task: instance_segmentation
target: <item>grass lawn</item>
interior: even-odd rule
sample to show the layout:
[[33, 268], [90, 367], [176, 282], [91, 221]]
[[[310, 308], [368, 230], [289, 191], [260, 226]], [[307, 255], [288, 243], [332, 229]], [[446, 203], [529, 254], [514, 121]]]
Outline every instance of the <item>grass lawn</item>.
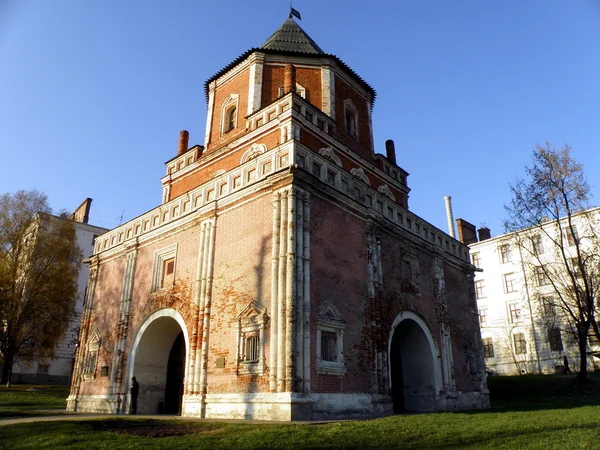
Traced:
[[[270, 448], [274, 449], [295, 448], [368, 448], [447, 449], [457, 448], [474, 449], [579, 449], [600, 448], [600, 401], [600, 379], [585, 386], [574, 386], [570, 377], [491, 377], [489, 383], [494, 408], [484, 411], [393, 416], [377, 420], [336, 422], [325, 424], [283, 424], [212, 423], [175, 420], [116, 418], [12, 425], [0, 428], [0, 448], [21, 449], [65, 448], [69, 449], [122, 448], [182, 449], [187, 448]], [[0, 414], [4, 409], [4, 394], [0, 388]]]
[[66, 404], [66, 399], [69, 393], [69, 386], [23, 385], [13, 385], [9, 388], [0, 385], [0, 419], [32, 416], [46, 414], [58, 414], [65, 410]]

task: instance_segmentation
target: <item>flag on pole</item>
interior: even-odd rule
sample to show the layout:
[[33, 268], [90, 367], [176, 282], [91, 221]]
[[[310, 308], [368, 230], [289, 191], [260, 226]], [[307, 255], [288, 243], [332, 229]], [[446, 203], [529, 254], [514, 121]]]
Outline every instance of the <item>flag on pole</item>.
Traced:
[[300, 20], [301, 20], [301, 16], [300, 12], [295, 9], [292, 6], [291, 11], [291, 15], [292, 15], [296, 17]]

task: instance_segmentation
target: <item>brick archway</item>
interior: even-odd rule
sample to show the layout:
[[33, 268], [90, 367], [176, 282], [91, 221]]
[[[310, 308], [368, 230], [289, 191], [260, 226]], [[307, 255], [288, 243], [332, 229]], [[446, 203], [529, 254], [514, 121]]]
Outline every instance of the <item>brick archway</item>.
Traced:
[[145, 414], [156, 414], [164, 410], [167, 379], [167, 369], [172, 348], [178, 337], [182, 334], [185, 345], [185, 360], [189, 359], [189, 342], [187, 328], [181, 315], [173, 309], [162, 309], [149, 316], [139, 328], [135, 334], [128, 359], [127, 382], [129, 386], [134, 375], [141, 386], [138, 401], [138, 413]]
[[410, 312], [402, 312], [395, 319], [390, 333], [388, 345], [389, 377], [391, 390], [394, 403], [394, 412], [413, 411], [430, 411], [436, 409], [437, 397], [442, 388], [442, 373], [439, 352], [427, 324], [417, 314]]

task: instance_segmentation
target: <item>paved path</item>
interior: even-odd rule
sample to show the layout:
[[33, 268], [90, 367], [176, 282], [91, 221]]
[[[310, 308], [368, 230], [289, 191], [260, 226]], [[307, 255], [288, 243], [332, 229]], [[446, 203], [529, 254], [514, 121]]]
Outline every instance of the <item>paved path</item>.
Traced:
[[[11, 419], [0, 419], [0, 427], [5, 426], [24, 423], [62, 421], [75, 421], [105, 419], [131, 418], [163, 420], [182, 420], [196, 422], [210, 422], [233, 423], [258, 424], [296, 424], [301, 423], [320, 424], [331, 423], [331, 420], [296, 422], [274, 421], [259, 420], [239, 419], [211, 419], [192, 417], [187, 417], [176, 415], [136, 415], [85, 413], [67, 412], [59, 413], [55, 410], [47, 410], [38, 412], [48, 414], [48, 415], [30, 416]], [[50, 415], [52, 413], [56, 415]]]

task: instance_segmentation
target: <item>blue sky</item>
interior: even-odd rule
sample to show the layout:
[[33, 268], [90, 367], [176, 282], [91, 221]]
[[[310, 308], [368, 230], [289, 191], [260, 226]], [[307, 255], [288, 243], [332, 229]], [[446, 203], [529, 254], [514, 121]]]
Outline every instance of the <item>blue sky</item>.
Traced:
[[[502, 233], [503, 205], [510, 201], [509, 183], [522, 174], [536, 144], [548, 140], [558, 147], [568, 143], [584, 167], [594, 193], [593, 204], [599, 203], [600, 139], [600, 0], [374, 0], [366, 2], [296, 0], [293, 6], [303, 14], [300, 24], [325, 52], [338, 55], [377, 91], [373, 120], [376, 151], [383, 154], [385, 139], [395, 139], [398, 164], [410, 173], [410, 210], [446, 231], [443, 195], [452, 195], [455, 218], [461, 217], [477, 225], [487, 224], [495, 235]], [[190, 144], [203, 144], [206, 110], [203, 82], [250, 47], [260, 46], [286, 18], [290, 7], [286, 0], [175, 1], [131, 0], [0, 0], [0, 193], [33, 188], [46, 192], [54, 209], [74, 209], [87, 196], [94, 198], [90, 223], [112, 228], [158, 205], [162, 195], [160, 179], [165, 173], [164, 162], [176, 155], [179, 130], [190, 130]]]

